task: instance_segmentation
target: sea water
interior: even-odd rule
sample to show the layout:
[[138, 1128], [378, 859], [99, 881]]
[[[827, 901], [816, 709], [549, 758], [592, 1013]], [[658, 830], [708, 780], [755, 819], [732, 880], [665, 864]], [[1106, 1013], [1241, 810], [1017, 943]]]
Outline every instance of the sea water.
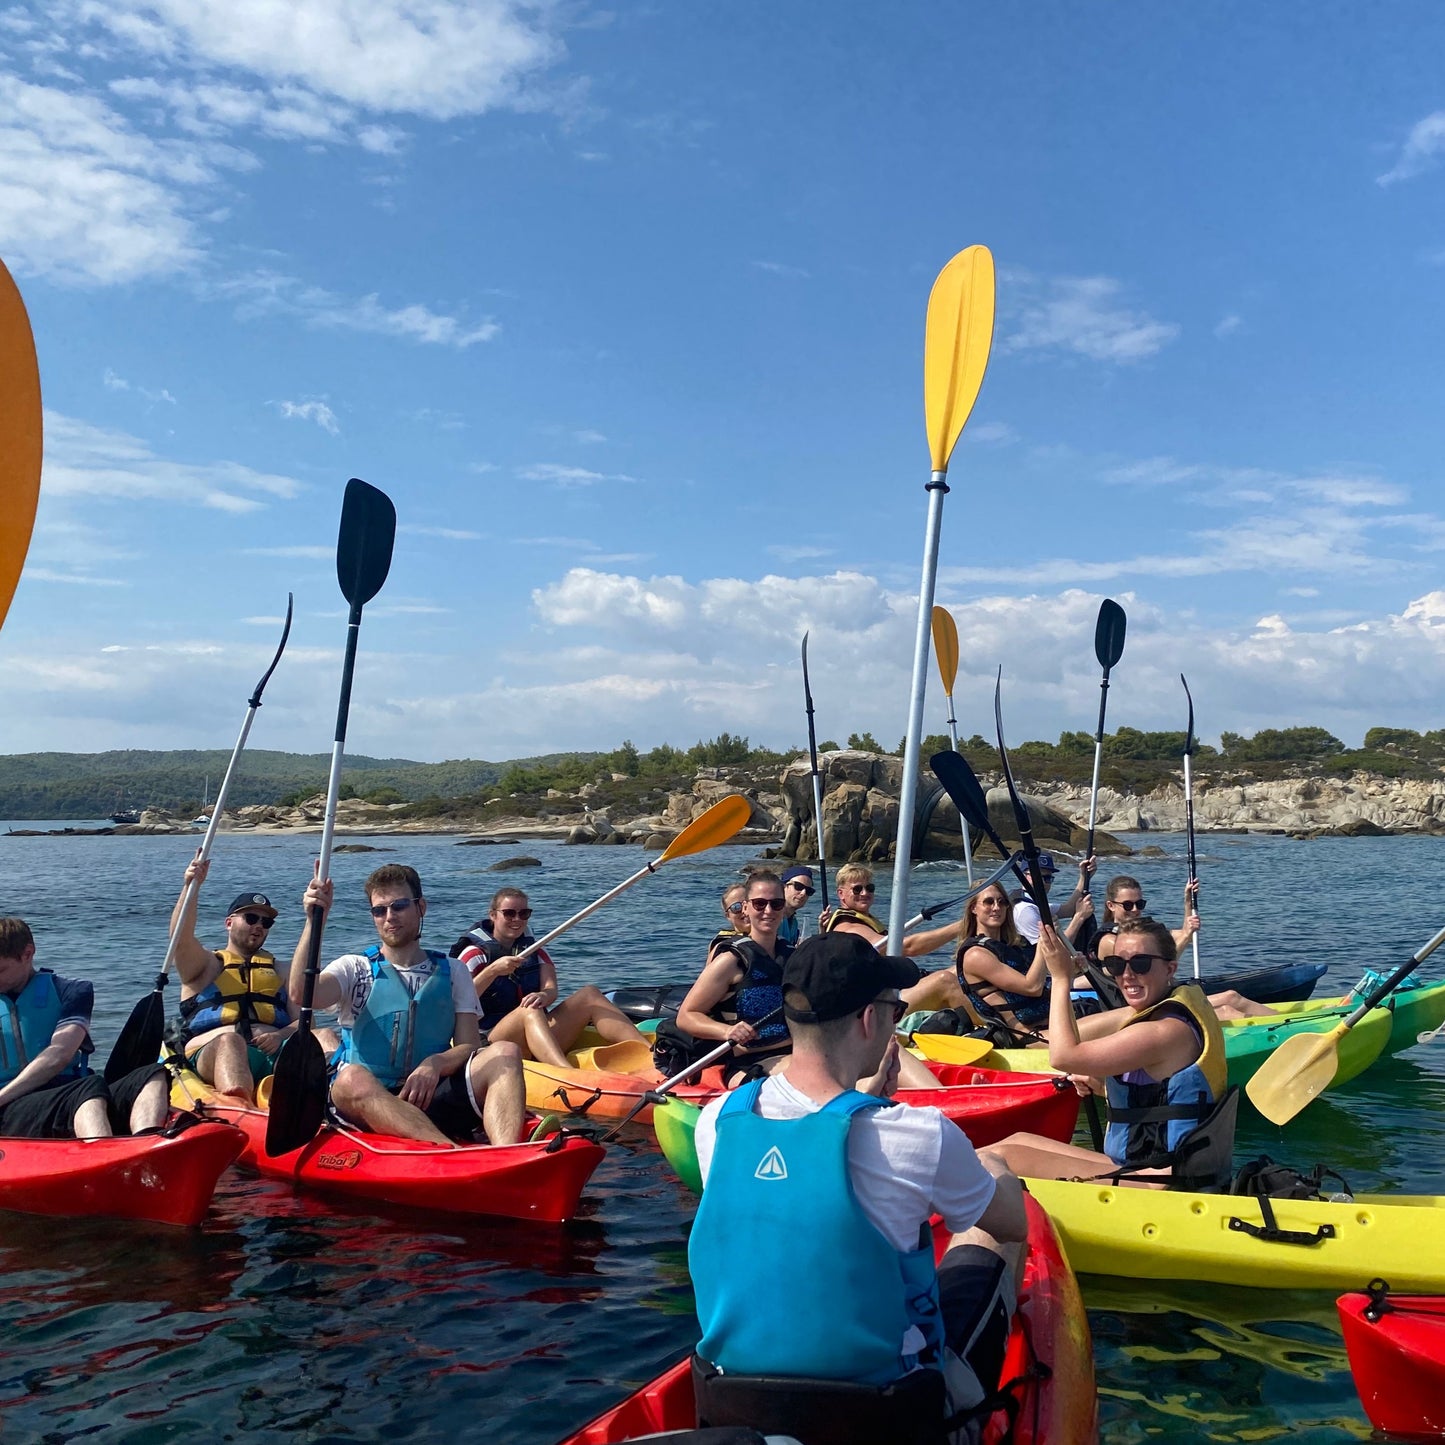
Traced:
[[[0, 1215], [0, 1441], [20, 1442], [485, 1441], [547, 1445], [677, 1358], [697, 1337], [684, 1251], [694, 1201], [675, 1180], [645, 1129], [615, 1141], [584, 1194], [581, 1218], [564, 1227], [493, 1223], [339, 1204], [230, 1171], [199, 1230]], [[1368, 1436], [1339, 1337], [1331, 1294], [1241, 1289], [1224, 1269], [1210, 1284], [1168, 1285], [1086, 1277], [1104, 1441], [1252, 1441], [1288, 1433], [1301, 1442]], [[1424, 838], [1317, 840], [1212, 835], [1201, 839], [1202, 956], [1209, 971], [1312, 959], [1330, 965], [1318, 994], [1343, 991], [1364, 967], [1401, 963], [1444, 922], [1432, 885], [1445, 864], [1445, 840]], [[165, 946], [167, 920], [196, 837], [6, 837], [0, 831], [1, 908], [31, 922], [43, 965], [95, 981], [98, 1062], [136, 1000], [150, 989]], [[647, 856], [630, 847], [462, 846], [453, 836], [357, 837], [380, 851], [334, 857], [338, 899], [325, 939], [328, 958], [374, 938], [361, 883], [372, 867], [393, 860], [418, 867], [430, 902], [425, 939], [443, 948], [481, 915], [499, 884], [518, 883], [531, 894], [538, 934], [641, 867]], [[1357, 1187], [1445, 1194], [1445, 1035], [1316, 1102], [1283, 1131], [1242, 1110], [1237, 1154], [1334, 1165]], [[732, 846], [669, 863], [557, 944], [562, 987], [667, 982], [691, 977], [720, 918], [718, 896], [753, 852]], [[242, 889], [267, 892], [281, 912], [270, 946], [284, 960], [295, 945], [316, 836], [220, 836], [200, 911], [202, 940], [218, 944], [224, 907]], [[1144, 834], [1127, 841], [1165, 850], [1102, 869], [1138, 876], [1154, 914], [1172, 921], [1182, 912], [1183, 839]], [[943, 864], [914, 870], [910, 909], [961, 892], [960, 873]], [[786, 1280], [757, 1280], [757, 1304], [786, 1328]], [[541, 866], [494, 874], [498, 859], [526, 853]], [[1445, 1241], [1422, 1234], [1421, 1250], [1445, 1250]]]

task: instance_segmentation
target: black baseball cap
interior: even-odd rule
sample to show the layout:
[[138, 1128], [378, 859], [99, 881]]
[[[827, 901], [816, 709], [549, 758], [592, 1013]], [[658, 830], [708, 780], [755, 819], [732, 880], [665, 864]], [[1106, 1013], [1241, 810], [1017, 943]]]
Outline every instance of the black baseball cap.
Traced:
[[780, 881], [785, 885], [795, 880], [805, 880], [811, 885], [815, 879], [812, 870], [808, 867], [799, 865], [791, 867], [782, 874]]
[[257, 892], [243, 892], [234, 899], [228, 909], [227, 917], [249, 910], [265, 910], [270, 912], [273, 917], [277, 916], [277, 910], [265, 894]]
[[824, 1023], [858, 1012], [886, 989], [904, 989], [920, 981], [920, 969], [909, 959], [882, 954], [858, 934], [839, 931], [808, 938], [794, 950], [785, 964], [782, 983], [785, 998], [802, 996], [799, 1008], [785, 1001], [785, 1017], [803, 1023]]

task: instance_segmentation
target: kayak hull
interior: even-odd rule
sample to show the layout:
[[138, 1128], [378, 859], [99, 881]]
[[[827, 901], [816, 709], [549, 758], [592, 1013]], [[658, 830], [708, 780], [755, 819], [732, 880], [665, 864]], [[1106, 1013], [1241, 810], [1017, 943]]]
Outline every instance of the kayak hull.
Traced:
[[171, 1138], [155, 1135], [118, 1137], [85, 1141], [0, 1138], [0, 1209], [59, 1217], [101, 1217], [191, 1226], [199, 1224], [207, 1212], [219, 1177], [241, 1154], [246, 1143], [240, 1132], [224, 1123], [205, 1123], [187, 1128]]
[[[1044, 1211], [1028, 1199], [1029, 1244], [1020, 1291], [1020, 1299], [1001, 1375], [1002, 1381], [1022, 1380], [1017, 1417], [1010, 1434], [1008, 1414], [1001, 1410], [991, 1417], [983, 1432], [984, 1445], [1000, 1445], [1009, 1439], [1020, 1445], [1092, 1445], [1097, 1439], [1097, 1405], [1091, 1339], [1080, 1290], [1066, 1255]], [[695, 1429], [697, 1424], [688, 1357], [568, 1437], [560, 1445], [607, 1445], [640, 1439], [662, 1431]], [[941, 1257], [949, 1237], [935, 1221], [935, 1252]]]
[[[1393, 1055], [1415, 1045], [1421, 1033], [1433, 1031], [1445, 1023], [1445, 980], [1436, 983], [1398, 990], [1381, 1005], [1390, 1012], [1392, 1021], [1390, 1036], [1383, 1051], [1387, 1055]], [[1305, 1013], [1328, 1013], [1335, 1023], [1355, 1005], [1343, 996], [1297, 1004], [1272, 1005], [1272, 1011], [1285, 1018], [1293, 1018]], [[1239, 1021], [1246, 1026], [1268, 1026], [1271, 1020], [1260, 1018]]]
[[1096, 1183], [1029, 1179], [1027, 1187], [1051, 1215], [1071, 1261], [1080, 1272], [1143, 1279], [1195, 1280], [1261, 1288], [1346, 1288], [1362, 1279], [1381, 1274], [1411, 1291], [1445, 1291], [1445, 1251], [1424, 1247], [1445, 1224], [1445, 1197], [1363, 1194], [1351, 1202], [1271, 1199], [1279, 1229], [1313, 1235], [1325, 1224], [1333, 1233], [1313, 1243], [1263, 1241], [1229, 1222], [1234, 1219], [1258, 1227], [1264, 1222], [1258, 1198], [1112, 1186]]
[[1308, 1000], [1327, 970], [1327, 964], [1300, 963], [1206, 975], [1199, 981], [1206, 994], [1232, 989], [1255, 1002], [1273, 1004]]
[[1378, 1431], [1396, 1435], [1438, 1439], [1445, 1435], [1445, 1297], [1388, 1295], [1388, 1308], [1373, 1321], [1366, 1313], [1372, 1298], [1365, 1293], [1349, 1293], [1338, 1298], [1337, 1307], [1355, 1384], [1368, 1418]]
[[186, 1075], [175, 1088], [204, 1096], [196, 1112], [236, 1125], [244, 1141], [236, 1163], [265, 1177], [280, 1179], [336, 1196], [425, 1210], [555, 1223], [574, 1216], [582, 1190], [605, 1153], [599, 1145], [574, 1135], [508, 1146], [470, 1145], [447, 1147], [325, 1124], [305, 1146], [273, 1158], [264, 1151], [268, 1113], [220, 1098], [192, 1075]]
[[[1030, 1077], [1000, 1073], [971, 1066], [931, 1063], [927, 1065], [940, 1079], [940, 1089], [898, 1090], [893, 1101], [919, 1107], [936, 1107], [962, 1129], [976, 1148], [983, 1148], [1017, 1132], [1031, 1132], [1062, 1141], [1072, 1138], [1080, 1106], [1080, 1096], [1060, 1078], [1052, 1075]], [[654, 1109], [653, 1126], [660, 1147], [682, 1182], [696, 1194], [702, 1187], [695, 1140], [696, 1121], [701, 1111], [700, 1101], [679, 1099], [675, 1094]]]

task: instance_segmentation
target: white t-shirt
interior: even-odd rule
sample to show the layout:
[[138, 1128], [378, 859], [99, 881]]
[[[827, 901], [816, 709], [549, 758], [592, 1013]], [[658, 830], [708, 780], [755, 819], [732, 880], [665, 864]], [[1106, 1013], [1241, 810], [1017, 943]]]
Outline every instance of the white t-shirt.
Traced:
[[1018, 933], [1030, 944], [1037, 944], [1041, 930], [1041, 915], [1037, 905], [1025, 896], [1013, 904], [1012, 913], [1013, 924]]
[[[323, 973], [338, 980], [341, 990], [341, 1000], [337, 1007], [338, 1021], [341, 1027], [351, 1027], [368, 999], [373, 982], [370, 960], [360, 954], [348, 954], [326, 965]], [[479, 1015], [479, 1003], [475, 989], [466, 966], [454, 959], [443, 959], [449, 967], [454, 1011], [459, 1014]], [[415, 966], [395, 970], [413, 998], [438, 967], [431, 958], [424, 955]]]
[[[856, 1115], [848, 1139], [848, 1160], [854, 1192], [866, 1216], [899, 1252], [917, 1248], [920, 1227], [933, 1213], [941, 1214], [950, 1232], [958, 1233], [975, 1225], [994, 1198], [995, 1178], [985, 1169], [963, 1131], [936, 1108], [897, 1104]], [[758, 1111], [766, 1119], [797, 1119], [823, 1107], [790, 1085], [785, 1076], [774, 1074], [765, 1079], [759, 1094]], [[717, 1117], [725, 1098], [708, 1103], [698, 1121], [695, 1138], [701, 1174], [705, 1183], [715, 1145]]]

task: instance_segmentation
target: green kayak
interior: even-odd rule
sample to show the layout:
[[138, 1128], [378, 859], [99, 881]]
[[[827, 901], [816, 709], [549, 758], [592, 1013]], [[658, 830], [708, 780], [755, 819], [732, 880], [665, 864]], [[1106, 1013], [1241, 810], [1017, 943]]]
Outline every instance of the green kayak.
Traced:
[[699, 1107], [674, 1097], [669, 1097], [654, 1107], [652, 1123], [655, 1135], [664, 1155], [683, 1184], [695, 1194], [702, 1194], [702, 1184], [695, 1142], [696, 1124], [701, 1112]]
[[[1416, 1044], [1420, 1034], [1438, 1029], [1445, 1020], [1445, 981], [1399, 989], [1381, 1004], [1393, 1015], [1391, 1033], [1383, 1052], [1387, 1056], [1396, 1054]], [[1329, 999], [1270, 1005], [1271, 1012], [1285, 1019], [1296, 1019], [1307, 1014], [1326, 1013], [1337, 1023], [1359, 1001], [1338, 997]], [[1247, 1027], [1269, 1026], [1272, 1021], [1266, 1018], [1251, 1018], [1237, 1023]]]

